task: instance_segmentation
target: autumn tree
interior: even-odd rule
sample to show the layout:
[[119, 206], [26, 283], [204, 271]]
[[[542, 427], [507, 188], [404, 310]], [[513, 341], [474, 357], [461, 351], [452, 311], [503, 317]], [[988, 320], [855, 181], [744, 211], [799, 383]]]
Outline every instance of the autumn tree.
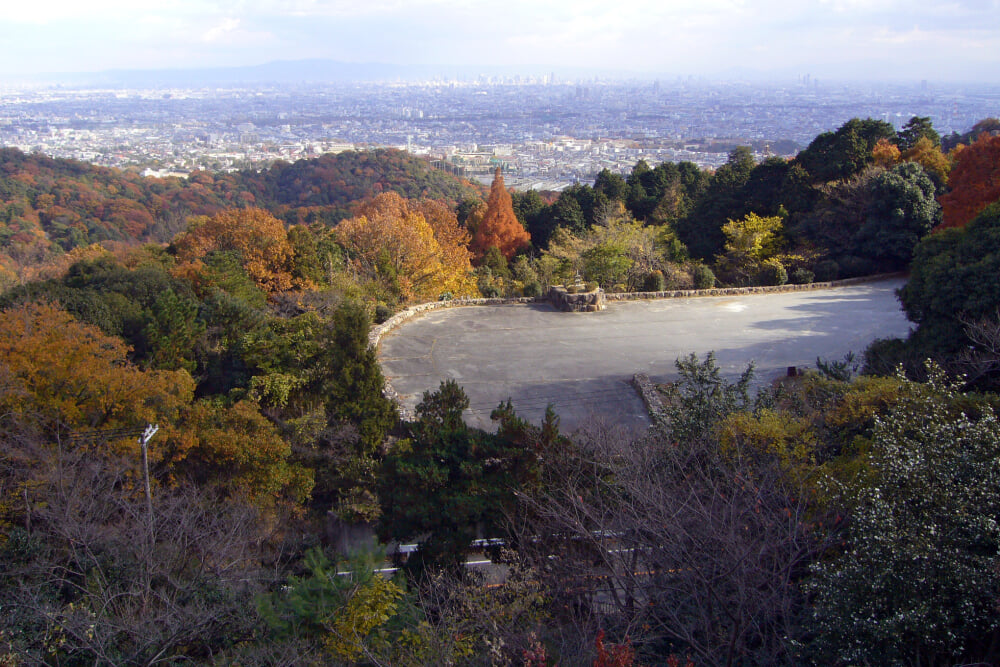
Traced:
[[51, 304], [23, 304], [0, 311], [0, 359], [6, 380], [0, 402], [6, 415], [33, 421], [49, 440], [67, 436], [69, 431], [129, 427], [176, 419], [185, 403], [191, 400], [194, 388], [190, 375], [183, 371], [144, 371], [128, 362], [125, 342], [100, 332], [96, 326], [79, 322], [67, 312]]
[[[368, 279], [382, 284], [402, 300], [433, 300], [446, 291], [455, 295], [470, 293], [469, 273], [471, 269], [468, 252], [464, 247], [464, 236], [453, 217], [432, 204], [412, 205], [395, 193], [382, 193], [359, 207], [355, 217], [342, 221], [336, 229], [338, 238], [345, 247], [357, 270]], [[427, 221], [424, 210], [432, 217], [434, 226]]]
[[900, 156], [901, 160], [919, 163], [933, 180], [939, 193], [943, 191], [948, 179], [952, 166], [947, 156], [943, 154], [939, 144], [934, 144], [928, 137], [920, 137], [912, 147], [903, 152]]
[[250, 208], [227, 210], [210, 217], [199, 217], [192, 220], [186, 232], [177, 236], [172, 243], [181, 262], [197, 262], [212, 251], [234, 251], [238, 253], [242, 266], [258, 286], [268, 292], [278, 292], [292, 288], [293, 251], [288, 239], [284, 224], [263, 209]]
[[471, 248], [477, 257], [482, 257], [490, 246], [496, 246], [509, 261], [516, 252], [529, 244], [530, 237], [515, 215], [510, 194], [506, 189], [501, 171], [497, 168], [487, 202], [487, 208], [484, 218], [475, 231], [472, 239]]
[[948, 180], [949, 192], [940, 198], [944, 216], [942, 227], [963, 227], [989, 204], [1000, 199], [1000, 135], [991, 135], [984, 132], [971, 146], [954, 150], [954, 164]]
[[900, 149], [896, 145], [885, 138], [880, 138], [872, 150], [872, 157], [875, 165], [884, 168], [890, 168], [899, 162], [901, 157]]

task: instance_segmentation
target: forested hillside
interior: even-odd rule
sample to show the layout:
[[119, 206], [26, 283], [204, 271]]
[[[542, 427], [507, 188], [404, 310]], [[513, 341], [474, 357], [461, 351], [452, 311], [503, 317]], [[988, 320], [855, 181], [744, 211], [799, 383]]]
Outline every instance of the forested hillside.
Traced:
[[[637, 165], [627, 177], [605, 172], [558, 195], [508, 192], [498, 171], [489, 196], [398, 152], [343, 154], [249, 173], [157, 180], [4, 150], [1, 166], [7, 272], [0, 297], [0, 664], [409, 665], [956, 665], [1000, 662], [1000, 431], [995, 412], [1000, 402], [1000, 138], [985, 130], [945, 155], [928, 120], [915, 117], [900, 133], [880, 121], [854, 120], [816, 140], [794, 160], [755, 160], [742, 148], [712, 174], [691, 164]], [[676, 382], [660, 387], [667, 420], [638, 438], [596, 422], [569, 436], [551, 411], [541, 424], [527, 424], [504, 402], [494, 411], [495, 433], [469, 428], [461, 418], [469, 399], [453, 380], [424, 395], [412, 421], [399, 420], [368, 338], [370, 324], [408, 303], [481, 295], [532, 295], [579, 275], [594, 288], [633, 290], [801, 282], [887, 270], [910, 271], [900, 298], [916, 328], [909, 340], [878, 341], [856, 359], [817, 360], [816, 369], [753, 393], [752, 367], [741, 378], [725, 378], [712, 357], [678, 359]], [[337, 537], [370, 526], [382, 541], [418, 544], [390, 573], [379, 546], [347, 553]], [[488, 582], [462, 565], [477, 538], [490, 538], [474, 559], [490, 558], [503, 583]], [[152, 423], [160, 427], [142, 449], [137, 438]]]
[[262, 207], [290, 223], [321, 221], [329, 225], [349, 216], [355, 203], [382, 192], [396, 192], [405, 197], [436, 199], [453, 203], [478, 194], [481, 190], [431, 167], [427, 161], [396, 150], [349, 152], [289, 163], [279, 162], [265, 170], [228, 173], [193, 172], [188, 178], [143, 178], [135, 173], [93, 166], [82, 162], [24, 154], [15, 149], [0, 149], [0, 259], [8, 271], [43, 261], [54, 254], [94, 243], [116, 241], [132, 244], [139, 242], [167, 242], [186, 227], [189, 216], [214, 214], [229, 208]]

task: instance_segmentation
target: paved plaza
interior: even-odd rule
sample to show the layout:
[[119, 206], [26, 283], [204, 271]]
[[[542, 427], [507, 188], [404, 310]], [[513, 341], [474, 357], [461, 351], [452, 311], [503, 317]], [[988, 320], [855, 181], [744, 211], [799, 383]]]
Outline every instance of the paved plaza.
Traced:
[[464, 388], [471, 402], [465, 419], [471, 424], [490, 429], [489, 412], [509, 396], [518, 414], [538, 424], [548, 403], [554, 406], [566, 431], [571, 431], [597, 414], [615, 423], [637, 428], [648, 424], [644, 406], [628, 382], [635, 373], [645, 373], [658, 382], [677, 378], [675, 360], [693, 352], [701, 356], [713, 350], [724, 373], [734, 379], [753, 360], [760, 383], [784, 374], [788, 366], [814, 366], [817, 356], [836, 360], [853, 351], [859, 356], [875, 337], [906, 336], [911, 326], [904, 316], [894, 293], [903, 281], [889, 280], [832, 289], [739, 296], [685, 298], [611, 303], [600, 313], [563, 313], [545, 304], [466, 307], [431, 311], [406, 322], [381, 340], [379, 356], [384, 372], [406, 407], [416, 406], [425, 390], [435, 390], [443, 379], [454, 379]]

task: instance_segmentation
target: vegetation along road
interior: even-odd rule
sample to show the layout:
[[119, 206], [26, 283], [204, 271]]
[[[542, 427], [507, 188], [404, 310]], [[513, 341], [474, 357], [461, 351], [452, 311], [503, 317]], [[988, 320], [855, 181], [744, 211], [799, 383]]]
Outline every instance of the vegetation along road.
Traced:
[[787, 366], [814, 366], [817, 357], [840, 359], [851, 350], [859, 355], [874, 338], [906, 335], [910, 327], [894, 294], [904, 281], [897, 279], [823, 290], [758, 295], [690, 298], [609, 303], [608, 309], [598, 313], [562, 313], [547, 305], [476, 307], [437, 310], [406, 323], [382, 340], [379, 355], [385, 374], [406, 407], [416, 406], [425, 390], [435, 390], [442, 380], [453, 379], [463, 386], [471, 402], [465, 419], [474, 426], [489, 427], [491, 410], [509, 397], [518, 413], [537, 424], [551, 402], [567, 429], [573, 429], [593, 414], [627, 426], [640, 427], [648, 423], [642, 403], [628, 382], [634, 373], [646, 373], [655, 381], [667, 381], [675, 375], [675, 359], [693, 352], [701, 356], [713, 350], [724, 373], [734, 378], [753, 360], [759, 381], [768, 381], [785, 372]]

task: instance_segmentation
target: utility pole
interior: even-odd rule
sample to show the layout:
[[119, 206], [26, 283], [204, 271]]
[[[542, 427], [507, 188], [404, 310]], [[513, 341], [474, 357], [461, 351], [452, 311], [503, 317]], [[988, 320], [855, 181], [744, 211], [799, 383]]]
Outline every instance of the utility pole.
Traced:
[[158, 425], [148, 424], [143, 433], [139, 438], [139, 442], [141, 450], [144, 485], [146, 500], [150, 535], [152, 536], [153, 528], [153, 513], [151, 495], [151, 488], [148, 464], [148, 443], [158, 430]]

